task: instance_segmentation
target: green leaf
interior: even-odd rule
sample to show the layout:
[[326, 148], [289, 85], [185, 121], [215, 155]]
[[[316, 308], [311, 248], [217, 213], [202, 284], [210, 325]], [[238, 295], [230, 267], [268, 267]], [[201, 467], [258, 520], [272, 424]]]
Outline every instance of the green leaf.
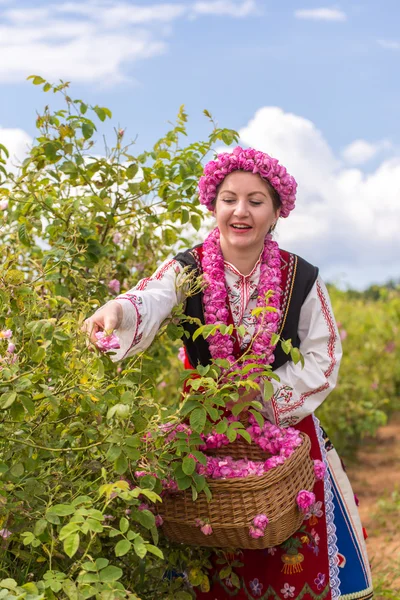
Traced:
[[191, 485], [192, 481], [190, 477], [186, 476], [182, 478], [177, 478], [177, 483], [179, 491], [180, 490], [184, 490], [188, 489]]
[[273, 395], [274, 394], [274, 390], [273, 386], [271, 382], [267, 380], [264, 381], [263, 390], [263, 397], [264, 401], [266, 401], [270, 399]]
[[134, 548], [135, 552], [140, 558], [144, 558], [147, 552], [147, 549], [145, 544], [142, 538], [140, 536], [134, 539]]
[[227, 434], [226, 434], [228, 438], [231, 443], [235, 441], [237, 436], [237, 432], [235, 429], [230, 427], [227, 431]]
[[195, 450], [193, 450], [192, 453], [193, 455], [197, 460], [200, 464], [205, 465], [207, 464], [207, 458], [203, 452]]
[[61, 504], [57, 504], [57, 505], [52, 506], [49, 510], [59, 516], [66, 516], [71, 514], [75, 512], [75, 507], [72, 505]]
[[118, 542], [115, 547], [115, 554], [117, 557], [122, 556], [128, 553], [131, 549], [132, 545], [130, 541], [123, 539]]
[[[75, 533], [80, 530], [80, 525], [76, 523], [72, 522], [71, 522], [66, 525], [62, 527], [59, 533], [59, 539], [62, 541], [66, 539]], [[46, 514], [46, 518], [48, 521], [49, 510]]]
[[77, 551], [79, 547], [80, 539], [79, 533], [74, 533], [66, 538], [64, 541], [63, 547], [65, 552], [69, 558], [73, 557]]
[[121, 454], [116, 461], [115, 460], [114, 467], [115, 471], [119, 474], [124, 474], [128, 467], [128, 461], [125, 455]]
[[215, 429], [217, 433], [222, 434], [226, 432], [228, 425], [228, 424], [225, 418], [215, 425]]
[[199, 433], [203, 431], [206, 421], [207, 415], [206, 411], [203, 407], [199, 407], [192, 411], [190, 418], [190, 425], [193, 430]]
[[121, 454], [122, 450], [120, 446], [115, 445], [111, 445], [108, 450], [106, 454], [106, 459], [111, 462], [113, 462], [118, 459]]
[[187, 475], [190, 476], [195, 470], [196, 466], [196, 462], [193, 458], [189, 456], [185, 456], [183, 460], [182, 467], [183, 472]]
[[128, 531], [129, 527], [129, 520], [124, 517], [123, 516], [120, 520], [119, 525], [120, 530], [122, 533], [126, 533]]
[[78, 174], [78, 170], [76, 164], [71, 161], [66, 161], [60, 166], [60, 170], [64, 173], [70, 175], [76, 175]]
[[200, 216], [196, 214], [192, 214], [190, 219], [191, 221], [192, 226], [197, 230], [198, 232], [201, 226], [201, 221], [202, 221]]
[[126, 175], [129, 179], [133, 179], [136, 175], [138, 172], [139, 167], [138, 166], [136, 163], [132, 163], [126, 170]]
[[22, 476], [23, 475], [25, 470], [24, 466], [22, 462], [18, 462], [12, 466], [10, 470], [10, 474], [14, 477], [18, 478]]
[[257, 422], [257, 423], [261, 429], [264, 425], [264, 419], [262, 415], [257, 411], [252, 409], [251, 408], [249, 412], [253, 415]]
[[27, 80], [32, 79], [32, 83], [35, 85], [39, 85], [47, 82], [41, 77], [36, 75], [32, 75], [27, 77]]
[[6, 409], [10, 407], [14, 402], [17, 396], [16, 392], [6, 392], [0, 396], [0, 409]]
[[83, 124], [82, 125], [82, 134], [83, 136], [86, 140], [91, 138], [94, 132], [94, 126], [90, 123], [85, 123]]
[[223, 567], [219, 573], [219, 578], [220, 576], [221, 580], [228, 578], [231, 574], [232, 572], [232, 568], [230, 565], [226, 565], [228, 566]]
[[34, 534], [37, 536], [40, 536], [46, 530], [47, 526], [47, 521], [43, 519], [39, 519], [35, 524], [34, 530]]
[[239, 435], [243, 438], [250, 444], [252, 443], [251, 437], [249, 433], [245, 430], [239, 429], [238, 432]]
[[292, 346], [291, 340], [289, 339], [290, 340], [281, 341], [281, 345], [282, 349], [285, 353], [285, 354], [289, 354], [291, 350]]
[[112, 565], [110, 565], [100, 571], [100, 581], [104, 583], [108, 582], [112, 582], [116, 581], [121, 578], [121, 577], [123, 573], [122, 569], [119, 568]]
[[155, 519], [154, 514], [147, 510], [143, 510], [141, 511], [135, 511], [134, 515], [134, 519], [140, 523], [143, 526], [148, 529], [150, 529], [155, 526]]
[[45, 518], [49, 523], [57, 525], [61, 522], [59, 517], [55, 513], [50, 510], [48, 510], [45, 515]]
[[163, 560], [165, 558], [161, 549], [151, 544], [147, 544], [146, 547], [148, 552], [150, 552], [156, 556]]

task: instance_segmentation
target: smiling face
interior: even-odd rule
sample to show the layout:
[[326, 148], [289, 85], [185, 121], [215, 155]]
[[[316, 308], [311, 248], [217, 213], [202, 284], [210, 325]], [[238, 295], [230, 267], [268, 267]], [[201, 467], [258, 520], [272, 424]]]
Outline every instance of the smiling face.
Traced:
[[268, 185], [259, 175], [244, 171], [234, 171], [225, 177], [219, 188], [214, 211], [221, 238], [221, 246], [224, 254], [239, 250], [254, 252], [261, 252], [265, 237], [280, 215], [280, 208], [275, 207]]

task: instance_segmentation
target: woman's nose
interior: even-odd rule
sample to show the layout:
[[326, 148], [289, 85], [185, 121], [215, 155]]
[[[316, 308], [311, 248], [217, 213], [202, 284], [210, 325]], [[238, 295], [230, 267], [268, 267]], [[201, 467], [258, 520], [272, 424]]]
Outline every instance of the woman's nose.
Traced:
[[234, 212], [235, 216], [239, 216], [243, 217], [248, 215], [248, 205], [246, 200], [238, 200], [238, 201], [235, 206], [235, 210]]

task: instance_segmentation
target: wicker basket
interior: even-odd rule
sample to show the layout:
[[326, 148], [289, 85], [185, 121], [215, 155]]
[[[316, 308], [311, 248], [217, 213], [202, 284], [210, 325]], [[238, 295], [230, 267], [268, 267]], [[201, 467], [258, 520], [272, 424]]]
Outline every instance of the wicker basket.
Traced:
[[[170, 540], [191, 545], [251, 549], [262, 549], [278, 545], [287, 539], [300, 528], [303, 517], [296, 504], [296, 496], [301, 489], [311, 491], [315, 482], [313, 462], [310, 457], [310, 438], [301, 432], [303, 442], [283, 464], [271, 470], [264, 475], [220, 480], [206, 480], [213, 495], [209, 503], [204, 494], [200, 494], [198, 499], [193, 503], [191, 491], [171, 493], [165, 496], [162, 503], [157, 506], [157, 512], [163, 517], [163, 531]], [[251, 460], [265, 461], [270, 455], [262, 451], [258, 446], [240, 439], [228, 446], [212, 451], [212, 455], [229, 455], [236, 459], [246, 457]], [[269, 520], [263, 537], [255, 539], [249, 536], [249, 527], [253, 518], [259, 514], [266, 514]], [[194, 523], [197, 518], [204, 520], [208, 519], [214, 532], [210, 535], [204, 535]]]

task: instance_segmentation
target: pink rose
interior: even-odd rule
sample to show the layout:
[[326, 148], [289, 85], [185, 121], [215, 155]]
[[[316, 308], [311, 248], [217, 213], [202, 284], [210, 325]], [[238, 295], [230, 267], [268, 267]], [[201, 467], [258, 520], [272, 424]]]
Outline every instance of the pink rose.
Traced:
[[110, 350], [119, 349], [120, 347], [119, 339], [115, 334], [107, 335], [103, 332], [99, 332], [95, 334], [97, 340], [96, 345], [99, 350], [105, 352]]
[[12, 532], [9, 530], [5, 528], [4, 528], [0, 530], [0, 537], [3, 537], [1, 538], [6, 539], [12, 535]]
[[119, 294], [120, 290], [120, 283], [117, 279], [113, 279], [108, 283], [108, 287], [111, 292], [115, 294]]
[[155, 523], [156, 527], [159, 527], [163, 525], [163, 519], [161, 515], [156, 515], [155, 519]]
[[7, 209], [8, 207], [8, 200], [3, 200], [1, 201], [0, 202], [0, 210], [3, 211]]
[[317, 480], [323, 480], [325, 475], [326, 470], [326, 466], [322, 461], [318, 460], [314, 460], [314, 470], [315, 476]]
[[249, 530], [249, 534], [252, 538], [256, 539], [264, 536], [265, 534], [264, 530], [253, 526], [250, 526]]
[[264, 514], [258, 514], [260, 515], [256, 515], [256, 517], [252, 521], [255, 527], [261, 529], [265, 529], [269, 521], [266, 515]]
[[13, 334], [12, 330], [9, 329], [7, 330], [0, 331], [0, 339], [9, 339], [11, 338]]
[[15, 344], [11, 343], [10, 342], [7, 348], [7, 352], [11, 354], [14, 353], [16, 347]]
[[306, 490], [301, 490], [298, 494], [296, 500], [297, 504], [299, 508], [303, 513], [307, 513], [308, 509], [315, 503], [315, 494]]
[[200, 528], [201, 532], [205, 535], [211, 535], [213, 532], [211, 525], [208, 523], [206, 523]]
[[122, 240], [122, 234], [120, 232], [116, 232], [113, 236], [112, 240], [114, 244], [119, 245]]

